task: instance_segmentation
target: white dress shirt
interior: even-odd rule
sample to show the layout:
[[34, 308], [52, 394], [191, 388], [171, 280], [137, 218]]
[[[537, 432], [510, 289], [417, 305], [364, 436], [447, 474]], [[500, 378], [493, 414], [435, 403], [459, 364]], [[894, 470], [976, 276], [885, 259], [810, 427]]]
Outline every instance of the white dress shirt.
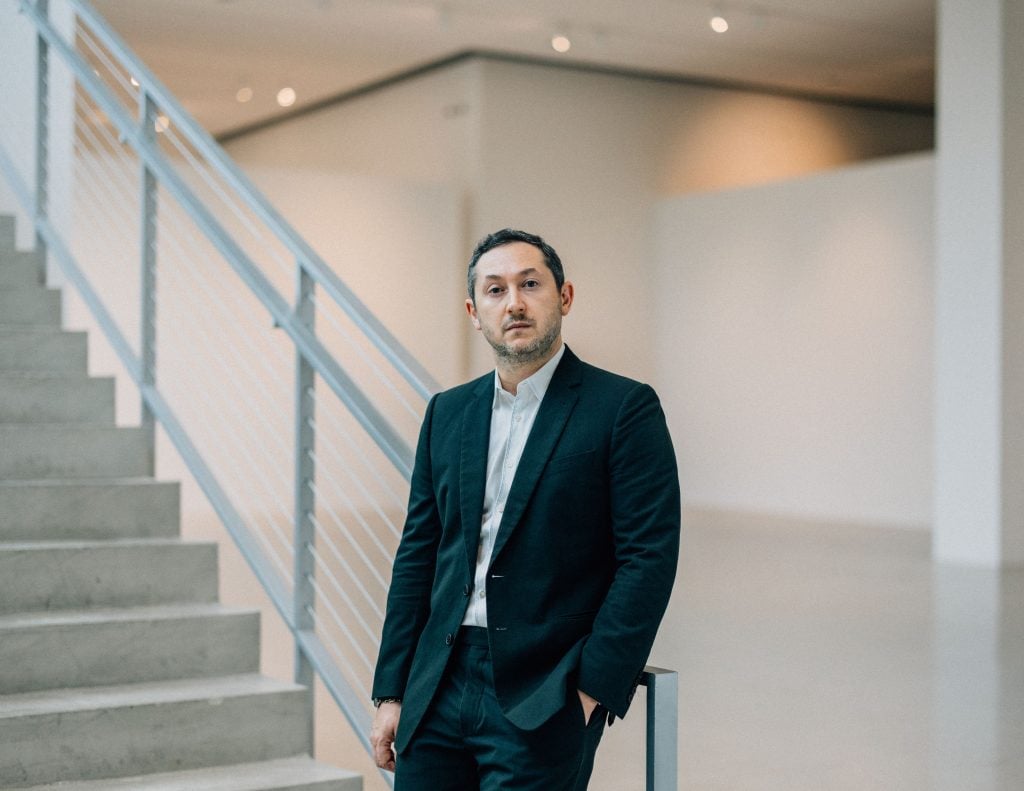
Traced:
[[482, 518], [474, 580], [474, 586], [462, 625], [487, 627], [486, 594], [486, 578], [496, 537], [499, 529], [506, 501], [526, 443], [548, 386], [565, 350], [564, 342], [553, 357], [531, 376], [519, 383], [514, 396], [502, 387], [497, 370], [494, 377], [494, 391]]

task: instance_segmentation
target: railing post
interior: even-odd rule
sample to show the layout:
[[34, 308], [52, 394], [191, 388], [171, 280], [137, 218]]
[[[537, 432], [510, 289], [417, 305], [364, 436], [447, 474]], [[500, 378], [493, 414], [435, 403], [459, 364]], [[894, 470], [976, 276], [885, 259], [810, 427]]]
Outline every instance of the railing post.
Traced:
[[[35, 210], [35, 220], [47, 217], [49, 192], [48, 175], [49, 135], [49, 46], [40, 32], [37, 38], [36, 79], [36, 115]], [[35, 237], [35, 246], [44, 261], [46, 256], [46, 242], [37, 230]], [[36, 8], [43, 17], [47, 17], [49, 10], [49, 0], [36, 0]]]
[[[312, 366], [298, 348], [296, 352], [295, 405], [295, 460], [294, 481], [295, 503], [294, 526], [294, 571], [293, 612], [296, 631], [313, 631], [315, 623], [312, 612], [315, 600], [313, 584], [314, 568], [312, 550], [315, 540], [315, 527], [313, 522], [315, 503], [313, 484], [315, 477], [315, 463], [313, 457], [315, 442], [315, 431], [313, 427], [315, 374]], [[315, 329], [314, 282], [300, 262], [297, 262], [295, 318], [312, 333]], [[314, 697], [314, 669], [297, 639], [295, 645], [295, 682], [307, 687], [307, 702], [310, 751], [313, 747]]]
[[674, 671], [648, 666], [645, 670], [642, 681], [647, 687], [646, 781], [646, 791], [677, 791], [678, 773], [678, 674]]
[[[156, 249], [157, 221], [157, 182], [154, 174], [140, 156], [140, 263], [141, 273], [140, 296], [141, 301], [140, 324], [140, 353], [142, 385], [154, 386], [156, 378]], [[144, 88], [140, 88], [139, 105], [139, 121], [143, 136], [150, 141], [155, 140], [156, 109], [151, 96]], [[155, 418], [144, 396], [141, 403], [141, 425], [146, 434], [150, 475], [155, 474]]]

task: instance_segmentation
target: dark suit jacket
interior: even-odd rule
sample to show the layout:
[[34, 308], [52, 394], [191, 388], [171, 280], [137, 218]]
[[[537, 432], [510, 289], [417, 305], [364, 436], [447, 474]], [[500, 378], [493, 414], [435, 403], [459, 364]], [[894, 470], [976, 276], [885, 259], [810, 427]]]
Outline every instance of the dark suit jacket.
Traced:
[[[498, 701], [509, 720], [521, 729], [537, 728], [563, 706], [576, 686], [597, 699], [614, 715], [624, 716], [666, 607], [676, 571], [680, 520], [679, 485], [674, 451], [657, 397], [651, 387], [585, 364], [567, 349], [553, 376], [534, 423], [509, 494], [493, 552], [487, 583], [488, 632]], [[481, 522], [495, 375], [490, 374], [435, 396], [427, 407], [416, 454], [407, 519], [395, 560], [372, 696], [404, 698], [395, 749], [405, 748], [438, 686], [466, 608], [473, 580]]]

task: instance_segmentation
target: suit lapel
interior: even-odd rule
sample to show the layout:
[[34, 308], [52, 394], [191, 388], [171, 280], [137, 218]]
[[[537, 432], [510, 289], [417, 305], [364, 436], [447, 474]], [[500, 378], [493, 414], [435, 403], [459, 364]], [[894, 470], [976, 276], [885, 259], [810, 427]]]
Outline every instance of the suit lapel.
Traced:
[[553, 376], [539, 410], [525, 447], [509, 492], [501, 522], [492, 553], [492, 564], [521, 518], [537, 483], [578, 399], [577, 387], [580, 380], [580, 368], [578, 360], [567, 347], [563, 358]]
[[491, 417], [494, 393], [493, 388], [493, 375], [483, 377], [463, 413], [459, 483], [461, 516], [468, 560], [470, 569], [475, 568], [481, 525], [485, 487]]

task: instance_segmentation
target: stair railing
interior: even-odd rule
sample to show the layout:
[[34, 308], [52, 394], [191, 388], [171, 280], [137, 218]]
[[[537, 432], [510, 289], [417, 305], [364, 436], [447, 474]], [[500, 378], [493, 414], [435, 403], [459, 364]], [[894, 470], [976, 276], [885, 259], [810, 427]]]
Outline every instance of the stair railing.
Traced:
[[[48, 0], [22, 0], [15, 23], [37, 42], [31, 63], [4, 85], [36, 85], [32, 124], [9, 115], [0, 126], [0, 170], [34, 226], [37, 247], [47, 252], [73, 286], [141, 395], [139, 420], [148, 429], [154, 458], [159, 423], [294, 636], [296, 681], [312, 689], [318, 675], [368, 752], [369, 689], [393, 554], [398, 540], [413, 459], [412, 444], [426, 399], [439, 385], [269, 203], [232, 161], [137, 58], [86, 0], [64, 0], [70, 12], [63, 25], [53, 23]], [[674, 672], [647, 667], [647, 789], [661, 791], [676, 788], [677, 677]], [[8, 151], [35, 148], [34, 168], [25, 174]], [[135, 300], [127, 299], [123, 265], [137, 260]]]

